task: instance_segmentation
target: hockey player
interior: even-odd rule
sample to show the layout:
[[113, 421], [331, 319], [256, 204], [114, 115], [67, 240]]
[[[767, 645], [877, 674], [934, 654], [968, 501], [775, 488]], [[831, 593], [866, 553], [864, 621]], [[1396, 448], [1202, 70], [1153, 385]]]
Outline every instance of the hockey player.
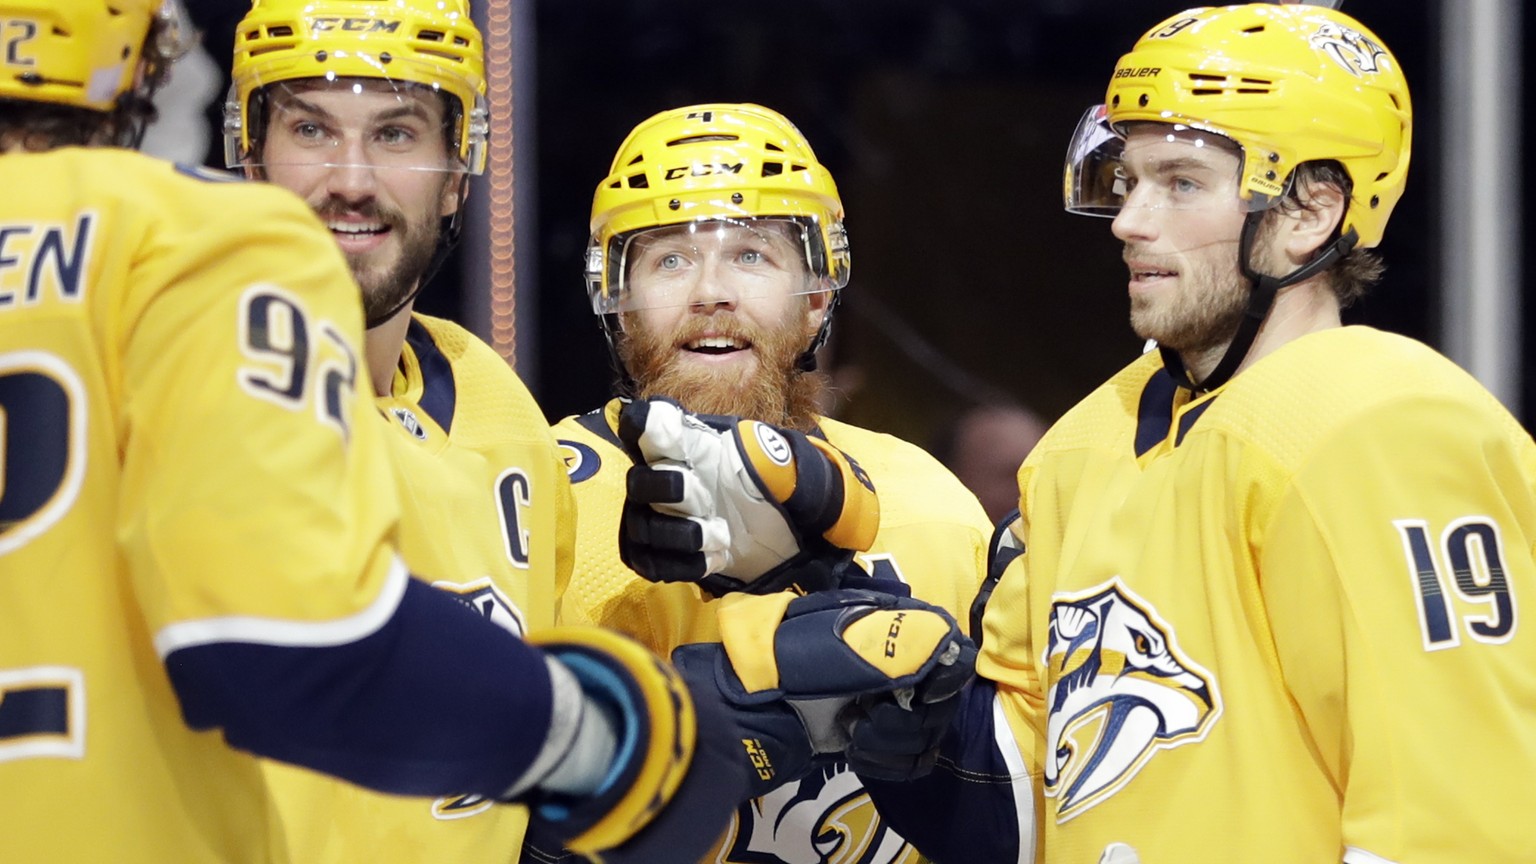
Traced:
[[[364, 4], [344, 0], [258, 0], [238, 26], [225, 126], [227, 164], [286, 187], [305, 199], [331, 230], [361, 288], [366, 317], [366, 373], [388, 432], [402, 499], [401, 552], [410, 569], [518, 634], [553, 624], [556, 586], [568, 580], [574, 541], [574, 512], [564, 468], [541, 410], [519, 378], [495, 352], [456, 323], [412, 312], [416, 297], [456, 239], [470, 178], [484, 169], [487, 127], [482, 40], [463, 1], [411, 0]], [[275, 762], [271, 773], [281, 816], [271, 822], [296, 859], [310, 862], [465, 860], [520, 846], [528, 814], [477, 795], [452, 795], [429, 801], [382, 795]]]
[[[949, 754], [960, 766], [907, 787], [872, 782], [874, 800], [936, 860], [1029, 861], [1037, 838], [1046, 862], [1442, 864], [1533, 860], [1527, 804], [1536, 767], [1536, 633], [1519, 627], [1521, 605], [1536, 595], [1536, 445], [1489, 392], [1423, 343], [1340, 321], [1340, 312], [1379, 277], [1376, 247], [1404, 187], [1413, 132], [1404, 70], [1377, 37], [1346, 14], [1313, 6], [1250, 5], [1188, 10], [1153, 26], [1116, 65], [1103, 105], [1088, 111], [1069, 147], [1064, 188], [1069, 211], [1107, 216], [1124, 247], [1133, 329], [1159, 345], [1092, 393], [1050, 429], [1020, 470], [1023, 553], [1004, 575], [985, 613], [978, 682], [961, 710]], [[1015, 759], [981, 758], [993, 740], [1009, 742]]]
[[[911, 595], [959, 614], [974, 596], [985, 562], [990, 526], [975, 497], [932, 457], [905, 441], [829, 419], [816, 411], [825, 383], [815, 364], [851, 266], [843, 207], [832, 178], [796, 127], [775, 111], [754, 104], [701, 104], [664, 111], [640, 123], [623, 142], [594, 197], [587, 265], [587, 287], [620, 374], [620, 396], [674, 401], [690, 411], [743, 417], [778, 426], [797, 451], [846, 456], [879, 493], [879, 532], [854, 540], [846, 525], [832, 525], [830, 539], [862, 549], [847, 572], [910, 588]], [[576, 573], [560, 604], [562, 621], [616, 627], [665, 656], [684, 643], [721, 640], [721, 619], [742, 622], [742, 616], [717, 612], [714, 596], [744, 587], [748, 575], [714, 557], [668, 555], [618, 544], [620, 529], [643, 533], [646, 509], [624, 511], [626, 476], [633, 462], [620, 443], [621, 402], [560, 422], [555, 429], [567, 456], [580, 513]], [[762, 796], [741, 807], [728, 835], [707, 860], [727, 862], [915, 862], [914, 850], [882, 823], [846, 762], [827, 762], [804, 779], [771, 771]], [[636, 404], [625, 412], [641, 427], [663, 426], [689, 440], [670, 402]], [[757, 593], [786, 585], [771, 577], [750, 586]], [[671, 584], [651, 584], [627, 565], [634, 564]], [[809, 587], [849, 584], [830, 576]], [[757, 433], [735, 436], [750, 445]]]
[[[577, 848], [611, 861], [664, 861], [681, 849], [701, 851], [722, 827], [745, 782], [726, 753], [738, 736], [665, 665], [631, 641], [601, 630], [545, 630], [537, 651], [473, 607], [411, 575], [397, 553], [397, 491], [385, 429], [361, 389], [369, 377], [357, 293], [336, 242], [306, 205], [282, 189], [154, 160], [127, 150], [141, 132], [153, 91], [191, 34], [176, 0], [0, 0], [0, 372], [0, 850], [0, 861], [226, 862], [287, 860], [287, 849], [270, 843], [266, 782], [254, 752], [402, 796], [472, 795], [533, 803], [537, 819]], [[403, 100], [399, 117], [367, 143], [392, 144], [426, 106]], [[364, 229], [385, 234], [402, 227], [390, 213]], [[540, 537], [532, 555], [552, 556], [552, 542]]]

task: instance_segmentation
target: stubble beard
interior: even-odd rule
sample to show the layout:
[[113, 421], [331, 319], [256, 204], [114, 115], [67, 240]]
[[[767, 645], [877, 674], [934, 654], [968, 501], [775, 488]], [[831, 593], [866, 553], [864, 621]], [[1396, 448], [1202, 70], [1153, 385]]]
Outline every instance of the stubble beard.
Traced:
[[[1132, 296], [1130, 318], [1133, 330], [1140, 338], [1155, 340], [1160, 346], [1174, 351], [1187, 358], [1219, 351], [1230, 343], [1244, 316], [1250, 291], [1247, 281], [1238, 270], [1235, 247], [1225, 266], [1213, 266], [1208, 256], [1186, 258], [1181, 263], [1178, 278], [1180, 284], [1177, 294], [1162, 297]], [[1128, 247], [1125, 257], [1141, 259], [1147, 257]]]
[[392, 265], [382, 266], [370, 260], [372, 253], [361, 255], [345, 254], [348, 266], [360, 288], [366, 320], [374, 324], [396, 311], [415, 289], [430, 265], [438, 243], [439, 221], [435, 214], [420, 222], [411, 222], [399, 211], [382, 209], [374, 201], [355, 208], [332, 200], [316, 210], [322, 219], [343, 213], [354, 213], [383, 222], [400, 241], [399, 251]]
[[[752, 419], [806, 432], [814, 430], [828, 381], [822, 373], [801, 371], [796, 365], [809, 340], [798, 325], [803, 319], [803, 309], [796, 304], [785, 320], [773, 328], [760, 328], [743, 321], [730, 312], [718, 312], [708, 316], [691, 316], [674, 332], [662, 334], [651, 332], [634, 315], [625, 318], [625, 335], [619, 343], [619, 356], [634, 382], [632, 395], [638, 398], [670, 397], [694, 413], [729, 415]], [[754, 369], [714, 368], [682, 362], [683, 345], [707, 332], [750, 341], [757, 362]]]

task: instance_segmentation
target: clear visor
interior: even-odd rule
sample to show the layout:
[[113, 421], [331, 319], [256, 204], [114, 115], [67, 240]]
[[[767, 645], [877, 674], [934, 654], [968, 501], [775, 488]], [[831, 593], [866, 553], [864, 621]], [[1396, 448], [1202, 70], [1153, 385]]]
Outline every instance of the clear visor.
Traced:
[[1243, 150], [1236, 142], [1221, 133], [1177, 122], [1134, 122], [1117, 128], [1108, 123], [1106, 105], [1090, 107], [1078, 125], [1068, 149], [1063, 181], [1064, 206], [1069, 212], [1112, 218], [1127, 208], [1227, 210], [1246, 211], [1267, 209], [1279, 199], [1262, 195], [1241, 196]]
[[[225, 154], [230, 168], [317, 167], [476, 173], [482, 165], [486, 131], [484, 98], [478, 96], [470, 118], [459, 117], [459, 99], [442, 86], [410, 80], [411, 61], [396, 58], [390, 68], [402, 78], [340, 76], [290, 79], [264, 84], [258, 79], [251, 92], [248, 112], [240, 111], [237, 86], [232, 86], [226, 103]], [[470, 150], [467, 161], [459, 156], [463, 123], [470, 123]], [[441, 76], [441, 72], [421, 64], [422, 81]]]
[[598, 314], [622, 313], [644, 309], [739, 301], [763, 297], [800, 295], [835, 290], [832, 280], [818, 276], [814, 261], [819, 237], [814, 220], [792, 217], [759, 217], [755, 218], [712, 218], [684, 224], [637, 230], [611, 239], [606, 250], [595, 244], [588, 250], [587, 277], [594, 310]]

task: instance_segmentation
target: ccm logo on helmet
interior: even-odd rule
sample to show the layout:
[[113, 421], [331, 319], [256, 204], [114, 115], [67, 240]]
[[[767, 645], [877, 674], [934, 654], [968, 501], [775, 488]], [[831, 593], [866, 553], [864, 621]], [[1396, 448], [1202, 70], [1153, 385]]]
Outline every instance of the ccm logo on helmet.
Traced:
[[377, 33], [375, 32], [393, 33], [397, 32], [402, 22], [398, 20], [389, 20], [373, 18], [317, 17], [309, 19], [313, 32], [337, 31]]
[[680, 166], [667, 169], [664, 176], [665, 180], [674, 180], [686, 176], [692, 176], [696, 177], [720, 174], [740, 174], [745, 163], [728, 164], [718, 163], [701, 163], [688, 166]]
[[1135, 68], [1123, 68], [1115, 70], [1112, 77], [1115, 79], [1136, 78], [1153, 77], [1161, 73], [1162, 67], [1137, 67]]

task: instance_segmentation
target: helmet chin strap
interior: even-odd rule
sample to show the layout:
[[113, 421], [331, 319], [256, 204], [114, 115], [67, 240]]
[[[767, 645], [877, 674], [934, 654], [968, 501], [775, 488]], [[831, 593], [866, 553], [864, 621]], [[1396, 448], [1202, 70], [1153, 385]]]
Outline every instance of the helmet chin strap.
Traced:
[[829, 337], [833, 315], [841, 300], [841, 290], [832, 290], [830, 298], [817, 333], [807, 348], [797, 357], [796, 368], [804, 373], [814, 372], [818, 367], [816, 352], [825, 344]]
[[1279, 290], [1310, 278], [1325, 269], [1352, 249], [1358, 241], [1358, 234], [1352, 227], [1316, 253], [1312, 260], [1282, 278], [1256, 272], [1251, 265], [1253, 245], [1265, 211], [1250, 211], [1246, 216], [1240, 239], [1239, 261], [1243, 277], [1249, 281], [1251, 287], [1244, 314], [1223, 356], [1213, 371], [1198, 383], [1192, 378], [1177, 352], [1165, 346], [1159, 345], [1165, 368], [1178, 385], [1197, 393], [1209, 392], [1225, 384], [1232, 376], [1251, 349], [1261, 327], [1271, 310]]

